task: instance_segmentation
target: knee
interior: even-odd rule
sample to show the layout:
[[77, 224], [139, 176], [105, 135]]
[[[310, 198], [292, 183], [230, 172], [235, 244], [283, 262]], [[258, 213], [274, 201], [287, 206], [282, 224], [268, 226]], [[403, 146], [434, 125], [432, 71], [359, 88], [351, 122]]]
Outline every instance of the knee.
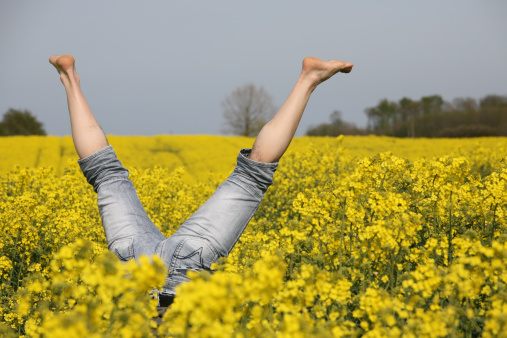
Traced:
[[243, 149], [238, 156], [237, 161], [237, 165], [231, 176], [232, 178], [236, 178], [254, 188], [261, 197], [273, 182], [273, 177], [279, 163], [265, 163], [259, 162], [247, 157], [251, 154], [249, 149]]
[[95, 191], [97, 191], [99, 186], [104, 182], [114, 178], [123, 178], [128, 179], [129, 174], [128, 170], [124, 168], [116, 156], [112, 146], [108, 146], [85, 158], [78, 161], [80, 167], [88, 182], [93, 186]]

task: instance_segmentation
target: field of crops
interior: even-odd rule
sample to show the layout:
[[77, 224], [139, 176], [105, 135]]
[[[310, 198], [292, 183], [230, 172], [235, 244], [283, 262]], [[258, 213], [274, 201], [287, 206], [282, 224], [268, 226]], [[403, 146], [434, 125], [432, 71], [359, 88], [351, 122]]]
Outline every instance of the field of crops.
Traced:
[[[219, 261], [214, 274], [194, 273], [192, 281], [180, 287], [176, 298], [159, 327], [150, 319], [157, 316], [156, 302], [147, 294], [164, 283], [165, 268], [157, 256], [122, 264], [108, 251], [93, 191], [80, 172], [70, 137], [0, 137], [0, 280], [0, 336], [95, 337], [146, 337], [151, 335], [185, 337], [334, 337], [507, 337], [507, 163], [507, 138], [456, 139], [399, 139], [378, 137], [296, 138], [281, 163], [259, 210], [228, 258]], [[125, 165], [152, 220], [167, 237], [206, 200], [233, 169], [238, 150], [253, 144], [253, 139], [237, 137], [190, 136], [112, 137], [108, 139]]]

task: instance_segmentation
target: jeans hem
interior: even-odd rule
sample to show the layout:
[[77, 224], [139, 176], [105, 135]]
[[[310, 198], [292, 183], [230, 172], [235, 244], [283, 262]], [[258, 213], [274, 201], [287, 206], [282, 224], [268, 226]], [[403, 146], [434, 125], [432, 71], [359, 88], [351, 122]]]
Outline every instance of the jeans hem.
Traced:
[[247, 148], [245, 148], [240, 150], [240, 154], [241, 158], [249, 164], [261, 167], [270, 167], [275, 168], [278, 166], [279, 162], [273, 162], [269, 163], [261, 162], [256, 161], [249, 158], [248, 157], [252, 150], [253, 149]]
[[80, 164], [84, 164], [93, 159], [101, 155], [103, 153], [112, 150], [112, 145], [107, 145], [109, 146], [104, 147], [92, 154], [82, 159], [78, 159], [77, 162]]

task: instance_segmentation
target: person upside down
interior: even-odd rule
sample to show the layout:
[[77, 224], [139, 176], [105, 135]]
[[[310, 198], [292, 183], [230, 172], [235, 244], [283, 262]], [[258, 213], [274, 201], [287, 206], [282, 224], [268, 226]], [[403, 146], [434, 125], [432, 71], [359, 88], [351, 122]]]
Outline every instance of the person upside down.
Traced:
[[122, 261], [138, 258], [143, 255], [159, 255], [169, 269], [165, 284], [159, 292], [159, 306], [168, 306], [176, 295], [175, 287], [188, 280], [187, 271], [208, 270], [219, 258], [228, 256], [258, 208], [265, 192], [272, 183], [278, 163], [290, 144], [312, 93], [321, 83], [338, 73], [350, 73], [353, 67], [352, 63], [335, 60], [325, 61], [312, 57], [304, 58], [299, 77], [289, 96], [274, 117], [261, 129], [251, 149], [241, 149], [237, 157], [237, 165], [229, 177], [221, 184], [210, 198], [188, 219], [178, 229], [172, 236], [166, 238], [150, 219], [145, 210], [130, 179], [128, 170], [123, 167], [94, 116], [81, 90], [79, 77], [76, 71], [74, 57], [70, 55], [54, 55], [48, 59], [59, 73], [66, 92], [73, 142], [79, 158], [78, 163], [84, 175], [97, 194], [97, 202], [109, 249]]

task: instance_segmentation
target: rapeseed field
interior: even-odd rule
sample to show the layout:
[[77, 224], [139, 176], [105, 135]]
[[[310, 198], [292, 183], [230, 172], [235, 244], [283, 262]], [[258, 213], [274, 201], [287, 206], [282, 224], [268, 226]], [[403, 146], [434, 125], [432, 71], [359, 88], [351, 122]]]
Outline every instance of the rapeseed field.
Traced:
[[[0, 137], [0, 293], [0, 335], [40, 337], [258, 337], [507, 337], [507, 163], [507, 138], [456, 139], [401, 139], [378, 137], [296, 138], [279, 165], [274, 181], [258, 211], [230, 255], [214, 266], [216, 273], [194, 273], [192, 281], [179, 287], [178, 295], [158, 328], [155, 322], [157, 302], [148, 294], [164, 283], [166, 268], [158, 257], [148, 257], [123, 264], [108, 251], [93, 191], [79, 170], [70, 137]], [[206, 200], [233, 169], [238, 149], [251, 146], [254, 139], [238, 137], [188, 136], [112, 137], [108, 139], [125, 165], [145, 207], [155, 224], [168, 236]]]

